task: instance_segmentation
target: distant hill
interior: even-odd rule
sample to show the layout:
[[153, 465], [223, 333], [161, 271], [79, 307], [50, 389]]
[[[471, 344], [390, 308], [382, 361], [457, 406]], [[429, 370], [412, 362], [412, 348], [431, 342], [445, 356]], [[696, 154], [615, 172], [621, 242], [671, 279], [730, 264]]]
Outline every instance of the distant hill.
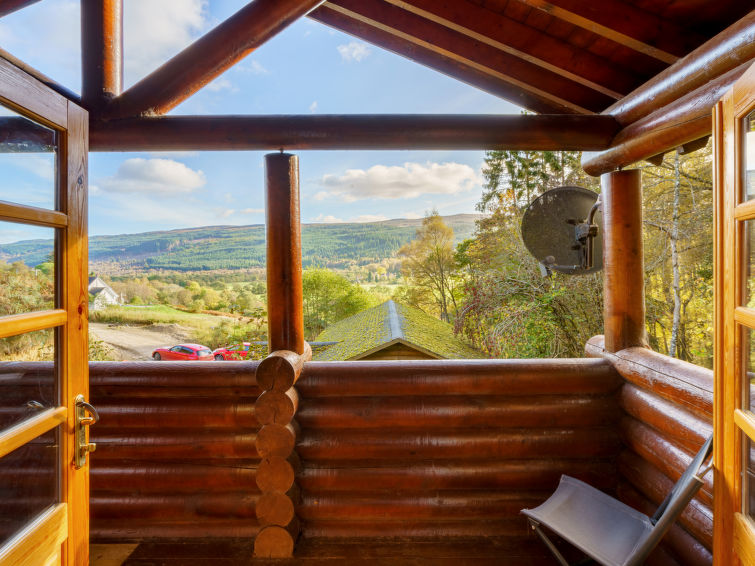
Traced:
[[[218, 226], [107, 236], [92, 236], [89, 240], [90, 266], [106, 273], [124, 270], [171, 270], [186, 271], [233, 270], [264, 267], [265, 237], [264, 225], [246, 226]], [[330, 267], [344, 267], [349, 264], [364, 264], [377, 262], [393, 256], [401, 246], [412, 239], [423, 220], [396, 219], [370, 223], [302, 224], [302, 250], [304, 267], [319, 265]], [[0, 246], [0, 259], [9, 262], [22, 261], [31, 267], [46, 261], [53, 249], [52, 240], [27, 240]], [[472, 236], [479, 214], [460, 214], [443, 217], [445, 222], [453, 228], [457, 243]]]

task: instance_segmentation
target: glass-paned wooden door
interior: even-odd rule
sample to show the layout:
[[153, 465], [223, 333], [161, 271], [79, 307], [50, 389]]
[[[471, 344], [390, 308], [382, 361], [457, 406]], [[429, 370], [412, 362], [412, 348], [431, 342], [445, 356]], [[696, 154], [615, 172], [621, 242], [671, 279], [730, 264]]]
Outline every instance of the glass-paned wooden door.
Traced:
[[751, 67], [718, 103], [714, 112], [715, 220], [716, 291], [715, 431], [714, 447], [716, 464], [714, 526], [714, 560], [716, 564], [755, 564], [755, 67]]
[[[80, 456], [86, 456], [86, 428], [76, 427], [77, 416], [86, 424], [95, 420], [76, 396], [88, 397], [87, 306], [87, 179], [88, 113], [0, 58], [0, 566], [84, 565], [88, 563], [88, 463]], [[42, 244], [27, 248], [16, 241], [40, 240]]]

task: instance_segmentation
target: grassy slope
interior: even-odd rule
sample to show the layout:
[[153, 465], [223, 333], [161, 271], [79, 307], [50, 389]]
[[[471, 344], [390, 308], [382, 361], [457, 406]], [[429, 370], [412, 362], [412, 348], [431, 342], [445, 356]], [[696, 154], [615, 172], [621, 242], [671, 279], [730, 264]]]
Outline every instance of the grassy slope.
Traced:
[[155, 305], [151, 306], [110, 306], [104, 309], [90, 312], [90, 321], [97, 322], [133, 325], [174, 324], [203, 330], [217, 325], [222, 318], [212, 315], [185, 312], [165, 305]]

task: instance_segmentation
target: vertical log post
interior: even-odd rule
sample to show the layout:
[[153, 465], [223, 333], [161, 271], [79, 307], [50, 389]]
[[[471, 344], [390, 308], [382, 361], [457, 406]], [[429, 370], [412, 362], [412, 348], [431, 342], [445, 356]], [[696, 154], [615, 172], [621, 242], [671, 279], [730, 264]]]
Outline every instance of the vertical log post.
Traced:
[[609, 172], [601, 177], [602, 191], [602, 211], [604, 231], [604, 330], [606, 351], [613, 352], [635, 346], [646, 346], [644, 276], [642, 228], [642, 204], [641, 173], [639, 169]]
[[304, 353], [304, 336], [301, 259], [301, 232], [300, 221], [298, 156], [282, 153], [266, 154], [266, 249], [269, 353], [279, 350], [289, 350], [300, 354]]
[[255, 480], [262, 494], [255, 507], [260, 529], [255, 541], [254, 555], [263, 558], [288, 558], [293, 556], [294, 545], [299, 533], [299, 526], [295, 513], [298, 491], [295, 481], [295, 445], [298, 427], [294, 419], [299, 399], [294, 385], [300, 374], [304, 363], [311, 358], [311, 352], [304, 340], [299, 195], [298, 159], [295, 155], [277, 153], [266, 155], [266, 199], [268, 338], [270, 355], [261, 362], [256, 371], [256, 381], [262, 392], [255, 404], [255, 415], [261, 426], [255, 444], [261, 460]]
[[121, 93], [123, 76], [123, 52], [122, 23], [123, 0], [84, 0], [81, 4], [82, 46], [82, 102], [89, 111], [100, 113], [110, 101]]

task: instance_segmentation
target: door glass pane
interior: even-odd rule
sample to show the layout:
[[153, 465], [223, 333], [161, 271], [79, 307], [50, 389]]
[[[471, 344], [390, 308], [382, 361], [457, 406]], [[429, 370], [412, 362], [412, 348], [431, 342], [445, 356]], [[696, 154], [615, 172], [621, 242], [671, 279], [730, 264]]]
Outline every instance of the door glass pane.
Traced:
[[55, 307], [55, 229], [5, 222], [0, 222], [0, 316], [51, 309]]
[[[743, 381], [743, 389], [742, 408], [748, 410], [755, 411], [755, 342], [752, 338], [753, 331], [746, 327], [741, 327], [744, 360], [743, 364], [746, 374]], [[746, 474], [744, 489], [745, 507], [750, 515], [755, 516], [755, 443], [745, 435], [746, 440], [745, 444], [744, 467]]]
[[755, 198], [755, 110], [744, 118], [743, 125], [744, 136], [743, 143], [742, 158], [744, 170], [743, 187], [743, 200], [750, 200]]
[[58, 399], [55, 376], [55, 364], [50, 362], [54, 359], [54, 329], [49, 329], [0, 339], [0, 432], [47, 409], [58, 406]]
[[755, 308], [755, 220], [743, 221], [744, 234], [742, 264], [743, 290], [743, 306], [751, 308]]
[[49, 209], [56, 209], [56, 183], [58, 134], [53, 130], [37, 123], [5, 107], [0, 105], [0, 200]]
[[58, 447], [58, 431], [60, 427], [56, 428], [10, 453], [0, 459], [0, 545], [5, 543], [16, 533], [23, 528], [35, 517], [59, 501], [57, 473]]

